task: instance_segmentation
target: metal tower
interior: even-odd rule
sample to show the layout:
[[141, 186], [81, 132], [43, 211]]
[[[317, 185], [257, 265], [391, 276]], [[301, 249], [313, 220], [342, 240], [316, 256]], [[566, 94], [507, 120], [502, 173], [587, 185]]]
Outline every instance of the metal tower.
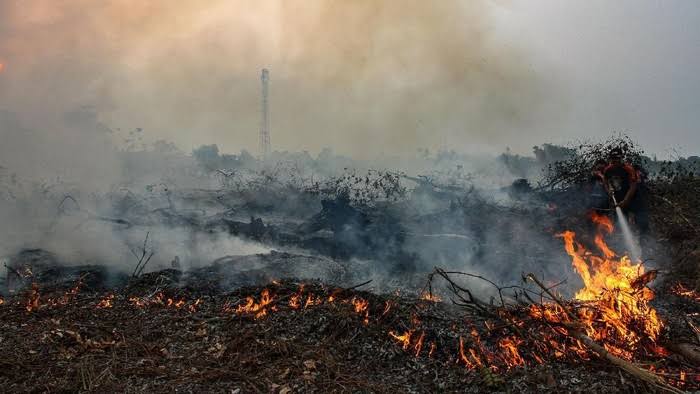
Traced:
[[262, 159], [266, 159], [271, 151], [270, 139], [269, 120], [268, 88], [269, 82], [269, 73], [268, 69], [263, 69], [261, 74], [262, 90], [262, 112], [261, 117], [260, 140], [260, 154]]

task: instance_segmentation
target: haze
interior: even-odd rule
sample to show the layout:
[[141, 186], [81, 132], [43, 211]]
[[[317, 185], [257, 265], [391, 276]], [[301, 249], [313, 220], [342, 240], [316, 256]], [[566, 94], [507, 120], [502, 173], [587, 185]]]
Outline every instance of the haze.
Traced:
[[[419, 1], [330, 1], [312, 0], [271, 1], [181, 1], [3, 0], [0, 4], [0, 132], [3, 138], [1, 165], [13, 167], [39, 158], [50, 166], [53, 154], [71, 159], [86, 154], [86, 162], [103, 159], [97, 148], [103, 141], [89, 142], [95, 134], [142, 128], [146, 140], [166, 139], [186, 151], [203, 144], [217, 144], [224, 152], [257, 151], [259, 115], [259, 72], [264, 66], [271, 70], [272, 149], [317, 152], [325, 146], [356, 157], [413, 152], [420, 147], [499, 152], [507, 147], [527, 154], [533, 145], [545, 142], [560, 143], [624, 131], [640, 142], [647, 151], [664, 156], [675, 149], [686, 155], [700, 152], [698, 97], [700, 90], [700, 4], [688, 1]], [[94, 114], [94, 119], [75, 121], [75, 112]]]

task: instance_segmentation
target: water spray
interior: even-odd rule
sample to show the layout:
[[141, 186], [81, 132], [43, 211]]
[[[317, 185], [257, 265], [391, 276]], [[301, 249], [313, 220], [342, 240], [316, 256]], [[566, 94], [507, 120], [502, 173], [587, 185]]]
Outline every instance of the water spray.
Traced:
[[629, 224], [622, 210], [619, 206], [613, 193], [611, 193], [612, 199], [615, 205], [615, 209], [618, 221], [622, 230], [624, 240], [632, 261], [636, 261], [641, 260], [641, 249], [632, 232], [629, 226]]

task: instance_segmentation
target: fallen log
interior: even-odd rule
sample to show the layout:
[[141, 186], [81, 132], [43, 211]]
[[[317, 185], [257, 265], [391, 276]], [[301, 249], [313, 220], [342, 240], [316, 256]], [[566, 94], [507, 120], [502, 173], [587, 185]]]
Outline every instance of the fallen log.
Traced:
[[545, 286], [542, 282], [538, 280], [534, 274], [530, 273], [524, 277], [534, 282], [538, 286], [560, 306], [571, 320], [573, 324], [566, 325], [568, 334], [577, 339], [599, 356], [607, 360], [616, 366], [636, 377], [659, 388], [669, 392], [678, 393], [682, 393], [682, 391], [671, 386], [661, 377], [647, 370], [641, 368], [610, 353], [606, 349], [591, 338], [579, 330], [574, 328], [581, 323], [562, 300]]
[[573, 330], [569, 329], [568, 332], [571, 336], [577, 339], [601, 357], [634, 376], [640, 379], [656, 386], [664, 390], [675, 393], [682, 393], [684, 392], [671, 386], [661, 377], [647, 370], [641, 368], [610, 353], [602, 346], [597, 343], [592, 339], [578, 330]]
[[688, 343], [672, 343], [664, 343], [663, 346], [669, 350], [673, 351], [673, 352], [682, 356], [696, 366], [700, 366], [700, 346], [695, 345]]

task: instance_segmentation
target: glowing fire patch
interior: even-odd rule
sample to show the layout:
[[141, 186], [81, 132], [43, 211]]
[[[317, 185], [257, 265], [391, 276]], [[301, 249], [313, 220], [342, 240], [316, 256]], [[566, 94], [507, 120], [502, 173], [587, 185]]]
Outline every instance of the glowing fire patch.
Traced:
[[[618, 257], [605, 241], [604, 235], [612, 232], [614, 226], [607, 216], [593, 215], [592, 219], [598, 229], [594, 242], [600, 253], [596, 254], [586, 249], [584, 245], [576, 241], [576, 234], [569, 230], [559, 235], [564, 241], [566, 251], [572, 259], [572, 264], [584, 283], [584, 287], [574, 295], [577, 301], [584, 302], [586, 307], [580, 309], [578, 318], [586, 325], [586, 332], [591, 338], [605, 342], [607, 350], [622, 358], [629, 359], [644, 335], [656, 341], [663, 327], [663, 323], [649, 303], [654, 297], [654, 292], [645, 285], [656, 277], [656, 271], [645, 272], [645, 268], [641, 262], [633, 263], [628, 256]], [[545, 314], [549, 321], [561, 321], [564, 314], [556, 310], [534, 311], [534, 313]], [[611, 339], [618, 344], [613, 345]]]
[[108, 295], [102, 299], [100, 301], [96, 306], [97, 308], [102, 309], [108, 309], [113, 307], [114, 295], [110, 294]]
[[420, 297], [421, 301], [422, 300], [433, 302], [441, 302], [442, 300], [442, 298], [430, 292], [423, 292]]
[[695, 301], [700, 302], [700, 293], [687, 288], [680, 283], [678, 283], [671, 288], [671, 292], [676, 295], [682, 297], [689, 298]]
[[261, 294], [260, 301], [258, 302], [252, 297], [247, 297], [245, 304], [238, 305], [235, 312], [240, 315], [244, 314], [249, 315], [253, 315], [255, 319], [261, 318], [267, 315], [272, 303], [274, 298], [270, 293], [269, 289], [264, 289]]

